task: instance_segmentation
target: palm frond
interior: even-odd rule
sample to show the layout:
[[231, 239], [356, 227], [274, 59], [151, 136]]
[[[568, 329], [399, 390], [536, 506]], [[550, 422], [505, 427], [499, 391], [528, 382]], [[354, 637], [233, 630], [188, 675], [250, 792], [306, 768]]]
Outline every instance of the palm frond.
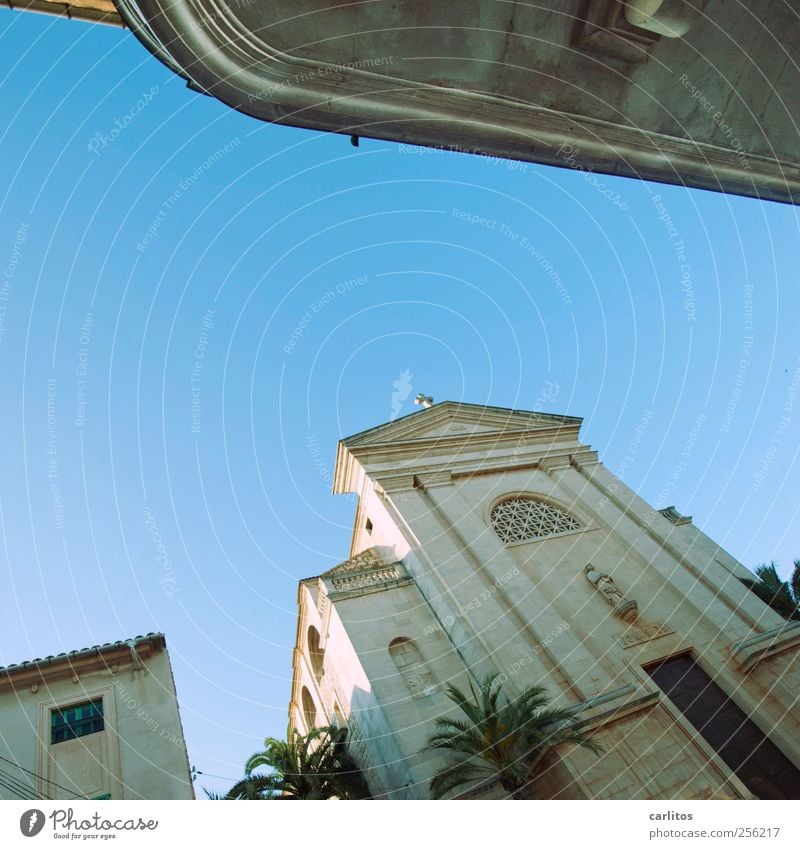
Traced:
[[570, 744], [581, 745], [598, 754], [604, 750], [587, 733], [574, 725], [575, 709], [550, 706], [545, 688], [537, 685], [528, 688], [511, 700], [505, 694], [498, 674], [489, 674], [481, 681], [478, 688], [470, 683], [471, 700], [458, 686], [450, 685], [445, 692], [462, 713], [463, 717], [441, 717], [436, 720], [434, 733], [428, 738], [428, 748], [443, 750], [449, 754], [447, 764], [435, 774], [430, 784], [430, 793], [435, 798], [441, 798], [479, 780], [496, 779], [513, 798], [522, 798], [527, 792], [532, 779], [533, 766], [544, 752], [551, 747]]
[[441, 799], [453, 791], [468, 785], [483, 781], [494, 776], [491, 771], [480, 765], [467, 762], [454, 763], [443, 768], [436, 773], [430, 783], [430, 793], [433, 799]]
[[[266, 737], [263, 751], [255, 753], [245, 763], [245, 777], [230, 790], [225, 799], [331, 799], [370, 798], [369, 788], [365, 776], [347, 748], [347, 730], [333, 727], [312, 728], [305, 736], [295, 728], [286, 740]], [[270, 770], [267, 774], [255, 772], [262, 768]]]
[[765, 603], [781, 615], [788, 619], [800, 619], [800, 608], [797, 604], [800, 600], [797, 593], [800, 588], [800, 570], [796, 564], [789, 581], [784, 581], [778, 573], [778, 568], [776, 562], [772, 561], [768, 564], [762, 564], [755, 568], [755, 578], [751, 579], [744, 578], [740, 579], [745, 585]]
[[800, 560], [795, 560], [793, 564], [793, 570], [789, 580], [789, 582], [794, 602], [796, 607], [800, 609]]
[[258, 775], [246, 778], [236, 783], [223, 798], [230, 800], [244, 800], [271, 799], [279, 797], [284, 788], [281, 781], [272, 776], [262, 776]]

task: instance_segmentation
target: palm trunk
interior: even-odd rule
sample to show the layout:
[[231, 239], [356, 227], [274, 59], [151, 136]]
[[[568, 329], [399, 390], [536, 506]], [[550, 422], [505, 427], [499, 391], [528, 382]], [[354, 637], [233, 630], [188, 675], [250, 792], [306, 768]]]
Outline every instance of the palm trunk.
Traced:
[[526, 800], [532, 800], [537, 798], [533, 790], [533, 777], [531, 776], [525, 784], [503, 788], [509, 791], [509, 799]]

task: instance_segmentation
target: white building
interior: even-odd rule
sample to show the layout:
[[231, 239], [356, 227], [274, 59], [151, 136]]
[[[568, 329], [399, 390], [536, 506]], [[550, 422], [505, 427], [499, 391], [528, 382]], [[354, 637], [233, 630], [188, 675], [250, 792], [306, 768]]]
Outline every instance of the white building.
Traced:
[[455, 709], [442, 690], [450, 682], [463, 687], [490, 672], [500, 673], [510, 696], [533, 684], [543, 684], [558, 705], [582, 705], [580, 716], [606, 750], [602, 757], [576, 747], [549, 756], [534, 791], [543, 798], [800, 798], [800, 622], [788, 622], [760, 601], [740, 580], [753, 575], [673, 508], [655, 511], [599, 462], [596, 453], [578, 441], [581, 419], [446, 402], [342, 440], [338, 449], [334, 491], [359, 495], [349, 559], [319, 576], [301, 581], [289, 724], [303, 731], [314, 725], [347, 723], [353, 750], [364, 766], [374, 794], [400, 798], [422, 798], [442, 756], [425, 748], [436, 717]]
[[163, 634], [150, 634], [129, 640], [101, 645], [0, 668], [0, 799], [194, 799], [194, 795], [171, 667]]

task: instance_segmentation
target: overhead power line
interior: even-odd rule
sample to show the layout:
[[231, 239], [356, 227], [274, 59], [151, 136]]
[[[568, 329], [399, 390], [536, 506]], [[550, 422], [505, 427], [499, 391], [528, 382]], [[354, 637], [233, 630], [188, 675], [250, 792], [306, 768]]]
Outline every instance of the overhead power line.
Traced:
[[39, 794], [33, 787], [25, 784], [12, 775], [0, 769], [0, 784], [13, 793], [23, 799], [32, 799], [41, 800], [48, 798]]
[[[22, 771], [36, 778], [40, 781], [58, 788], [70, 794], [76, 798], [89, 799], [89, 797], [83, 794], [77, 792], [73, 789], [65, 787], [49, 779], [47, 779], [35, 772], [24, 767], [12, 760], [0, 755], [0, 761], [4, 761]], [[47, 796], [43, 798], [51, 798]]]

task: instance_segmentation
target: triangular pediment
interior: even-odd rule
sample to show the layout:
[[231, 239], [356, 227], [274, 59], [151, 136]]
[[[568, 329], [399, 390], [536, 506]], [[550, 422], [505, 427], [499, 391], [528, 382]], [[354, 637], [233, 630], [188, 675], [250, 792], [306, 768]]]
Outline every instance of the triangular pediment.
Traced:
[[374, 546], [359, 553], [322, 574], [320, 578], [323, 582], [329, 598], [333, 600], [357, 593], [374, 592], [407, 583], [411, 580], [408, 576], [401, 562], [395, 554], [393, 546]]
[[344, 445], [350, 448], [453, 438], [463, 438], [471, 435], [515, 433], [564, 426], [579, 426], [582, 419], [565, 416], [454, 402], [444, 402], [362, 432], [344, 440]]
[[385, 546], [373, 546], [336, 565], [318, 577], [325, 579], [339, 578], [349, 573], [358, 574], [384, 568], [388, 565], [396, 563], [398, 559], [394, 553], [393, 547]]

